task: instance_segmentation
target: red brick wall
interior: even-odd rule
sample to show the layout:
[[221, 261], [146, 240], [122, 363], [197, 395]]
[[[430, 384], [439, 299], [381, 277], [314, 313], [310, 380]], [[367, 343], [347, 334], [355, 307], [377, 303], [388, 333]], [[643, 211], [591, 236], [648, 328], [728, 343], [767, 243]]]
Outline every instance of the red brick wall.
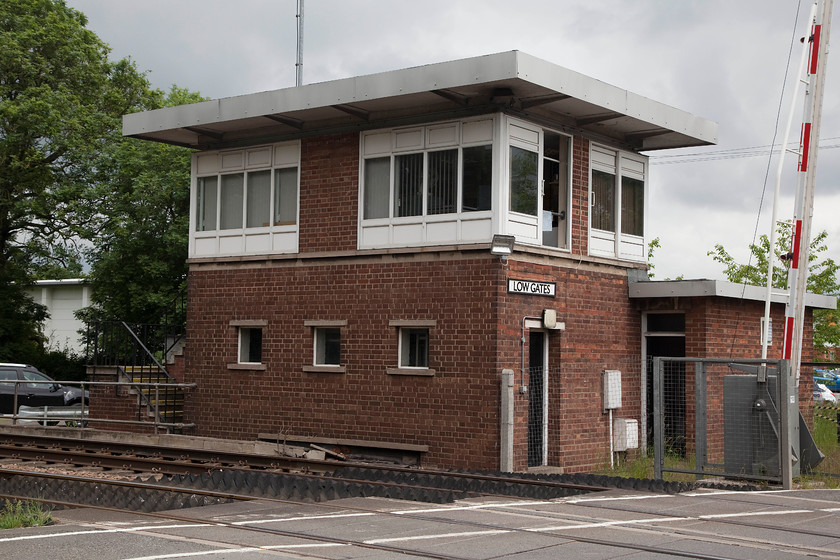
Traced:
[[[198, 424], [198, 435], [248, 439], [260, 433], [281, 433], [430, 445], [429, 461], [441, 465], [497, 465], [499, 373], [496, 369], [493, 331], [495, 315], [490, 292], [496, 289], [495, 262], [482, 252], [481, 258], [418, 262], [389, 257], [328, 264], [298, 265], [288, 262], [257, 267], [193, 268], [190, 273], [190, 307], [186, 381], [198, 383], [198, 388], [187, 395], [186, 417]], [[389, 325], [390, 319], [437, 320], [437, 326], [431, 329], [430, 367], [435, 370], [435, 377], [388, 375], [385, 368], [397, 366], [397, 328]], [[312, 364], [313, 333], [304, 320], [347, 320], [342, 330], [342, 360], [346, 374], [306, 373], [301, 368]], [[268, 322], [263, 332], [263, 371], [228, 370], [226, 364], [236, 362], [237, 330], [229, 325], [230, 319], [260, 319]]]
[[[602, 370], [617, 369], [622, 371], [622, 407], [615, 416], [639, 419], [640, 411], [640, 314], [629, 301], [626, 271], [608, 266], [583, 266], [576, 268], [564, 268], [542, 264], [518, 262], [511, 260], [506, 274], [513, 278], [556, 282], [557, 296], [553, 298], [504, 294], [500, 319], [500, 367], [514, 369], [519, 387], [522, 354], [519, 343], [523, 316], [540, 316], [544, 308], [556, 309], [560, 322], [565, 322], [565, 331], [548, 331], [549, 358], [548, 405], [548, 464], [565, 468], [566, 472], [585, 471], [609, 462], [609, 417], [602, 409]], [[528, 394], [522, 395], [517, 391], [516, 409], [515, 468], [521, 470], [527, 467]]]
[[589, 161], [590, 145], [587, 139], [575, 136], [573, 140], [572, 206], [571, 210], [572, 220], [572, 244], [571, 249], [573, 254], [588, 255], [589, 188]]
[[359, 165], [359, 137], [357, 133], [301, 140], [300, 224], [299, 249], [302, 253], [326, 251], [355, 250], [357, 246], [357, 233]]
[[[191, 306], [186, 381], [199, 384], [187, 397], [187, 419], [198, 424], [198, 435], [245, 439], [264, 433], [323, 436], [429, 445], [425, 465], [495, 469], [499, 462], [500, 370], [514, 369], [519, 384], [521, 359], [519, 339], [524, 315], [540, 316], [542, 308], [555, 308], [568, 330], [549, 334], [549, 368], [560, 368], [549, 380], [549, 464], [583, 471], [608, 460], [609, 426], [601, 408], [601, 369], [622, 369], [625, 407], [622, 415], [639, 417], [639, 318], [627, 299], [626, 274], [619, 270], [577, 270], [510, 261], [506, 271], [498, 259], [480, 251], [473, 257], [456, 253], [420, 259], [387, 257], [308, 266], [290, 263], [248, 267], [193, 267], [190, 274]], [[431, 331], [430, 367], [435, 370], [435, 377], [387, 375], [386, 368], [397, 366], [397, 329], [388, 325], [391, 319], [434, 319], [438, 323]], [[305, 373], [301, 368], [312, 363], [312, 328], [303, 326], [306, 319], [348, 320], [342, 331], [343, 374]], [[225, 365], [236, 361], [236, 328], [229, 325], [230, 319], [258, 319], [268, 321], [263, 334], [263, 371], [229, 370]], [[506, 294], [506, 276], [557, 281], [556, 299]], [[527, 395], [517, 394], [516, 469], [527, 467]]]

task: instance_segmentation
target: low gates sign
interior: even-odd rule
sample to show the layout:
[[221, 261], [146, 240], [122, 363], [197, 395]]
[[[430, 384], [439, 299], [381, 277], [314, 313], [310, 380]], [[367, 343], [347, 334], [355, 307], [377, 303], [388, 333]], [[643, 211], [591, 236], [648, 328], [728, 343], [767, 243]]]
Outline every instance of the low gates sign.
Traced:
[[528, 280], [513, 279], [509, 277], [508, 282], [508, 293], [554, 297], [556, 293], [556, 283], [552, 282], [543, 282]]

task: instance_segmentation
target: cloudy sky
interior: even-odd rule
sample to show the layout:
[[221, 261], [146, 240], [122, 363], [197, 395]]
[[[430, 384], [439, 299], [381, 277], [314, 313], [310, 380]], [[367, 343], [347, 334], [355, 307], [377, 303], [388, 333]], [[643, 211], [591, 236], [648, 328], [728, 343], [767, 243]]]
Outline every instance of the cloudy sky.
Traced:
[[[654, 256], [656, 278], [722, 278], [722, 268], [706, 254], [719, 242], [744, 263], [755, 234], [768, 233], [777, 159], [769, 154], [779, 118], [779, 145], [790, 104], [810, 2], [794, 0], [526, 0], [517, 2], [486, 0], [305, 0], [303, 80], [306, 84], [511, 50], [519, 50], [719, 123], [719, 144], [712, 147], [652, 152], [648, 236], [660, 237], [662, 246]], [[111, 46], [113, 58], [131, 57], [157, 88], [168, 89], [173, 83], [213, 99], [295, 86], [296, 0], [66, 0], [89, 17], [88, 27]], [[814, 231], [828, 230], [831, 257], [840, 262], [840, 51], [829, 56], [814, 217]], [[793, 214], [795, 156], [787, 156], [779, 208], [780, 219]], [[798, 144], [803, 95], [800, 91], [790, 141]], [[793, 35], [796, 39], [786, 85], [785, 79]]]

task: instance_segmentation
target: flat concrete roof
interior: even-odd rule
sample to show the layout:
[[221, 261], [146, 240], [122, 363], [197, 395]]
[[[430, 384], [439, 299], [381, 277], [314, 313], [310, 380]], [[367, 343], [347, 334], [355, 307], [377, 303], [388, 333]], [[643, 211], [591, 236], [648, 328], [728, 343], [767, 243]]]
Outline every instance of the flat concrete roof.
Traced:
[[465, 115], [504, 112], [543, 122], [548, 126], [579, 131], [596, 139], [616, 142], [638, 151], [708, 145], [717, 143], [717, 123], [702, 118], [518, 51], [501, 53], [369, 75], [233, 97], [125, 115], [123, 119], [123, 135], [199, 149], [211, 149], [239, 146], [266, 141], [388, 126], [407, 125]]
[[[712, 296], [765, 302], [766, 288], [757, 286], [747, 285], [718, 280], [699, 279], [697, 280], [653, 281], [632, 282], [629, 286], [629, 295], [631, 299], [671, 297], [697, 297]], [[837, 299], [833, 296], [808, 293], [805, 299], [806, 306], [814, 308], [829, 309], [836, 309]], [[772, 290], [771, 295], [771, 302], [787, 304], [789, 296], [787, 292]]]

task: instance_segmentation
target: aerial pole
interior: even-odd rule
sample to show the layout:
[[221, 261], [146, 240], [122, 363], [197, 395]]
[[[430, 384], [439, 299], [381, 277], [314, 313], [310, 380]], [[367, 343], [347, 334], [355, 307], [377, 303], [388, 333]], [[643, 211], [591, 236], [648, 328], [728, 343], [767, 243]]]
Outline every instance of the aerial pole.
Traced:
[[296, 86], [301, 86], [303, 79], [303, 45], [304, 23], [304, 0], [297, 0], [297, 11], [296, 15], [297, 23], [297, 43], [296, 72]]

